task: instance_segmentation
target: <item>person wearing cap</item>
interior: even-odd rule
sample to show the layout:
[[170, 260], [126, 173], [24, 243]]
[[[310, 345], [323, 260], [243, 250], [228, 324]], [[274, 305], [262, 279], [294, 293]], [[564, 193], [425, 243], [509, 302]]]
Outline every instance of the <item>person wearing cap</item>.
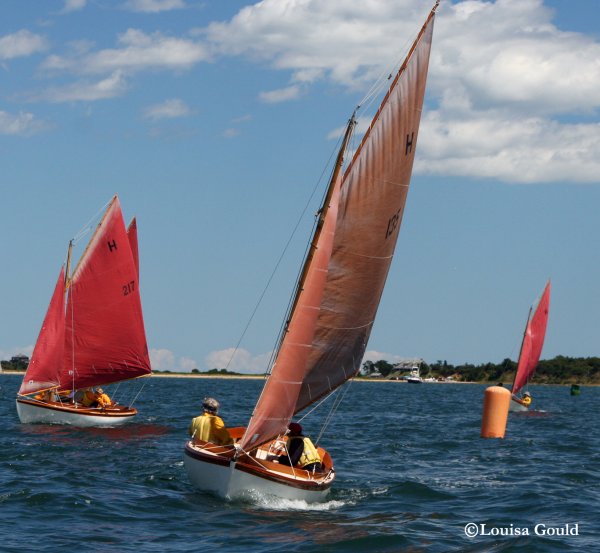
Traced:
[[516, 402], [528, 408], [531, 404], [532, 402], [532, 398], [530, 393], [528, 392], [524, 392], [522, 397], [520, 398], [513, 394], [512, 399]]
[[100, 408], [104, 408], [108, 407], [112, 405], [112, 401], [109, 396], [105, 393], [104, 392], [102, 388], [98, 388], [96, 392], [96, 400], [97, 404]]
[[289, 466], [297, 466], [305, 470], [316, 471], [322, 470], [321, 458], [316, 448], [310, 439], [302, 434], [302, 426], [298, 423], [290, 422], [288, 429], [287, 454], [278, 457], [278, 463]]
[[232, 444], [233, 440], [230, 435], [222, 419], [218, 415], [219, 403], [216, 399], [208, 397], [204, 399], [202, 406], [204, 411], [202, 415], [194, 418], [191, 423], [188, 430], [189, 434], [194, 438], [220, 445], [225, 445]]

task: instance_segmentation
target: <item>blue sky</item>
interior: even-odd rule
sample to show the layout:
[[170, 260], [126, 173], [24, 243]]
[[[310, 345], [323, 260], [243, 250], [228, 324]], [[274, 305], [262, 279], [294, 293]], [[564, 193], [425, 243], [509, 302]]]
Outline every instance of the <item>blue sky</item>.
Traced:
[[[262, 372], [274, 344], [322, 189], [309, 201], [335, 147], [338, 132], [375, 80], [399, 62], [430, 10], [433, 1], [375, 0], [360, 3], [334, 0], [195, 1], [191, 0], [5, 0], [0, 7], [0, 125], [2, 269], [0, 273], [0, 357], [31, 352], [69, 239], [117, 192], [127, 218], [138, 216], [142, 297], [149, 345], [155, 369], [204, 370], [226, 365], [306, 204], [307, 211], [229, 368], [246, 372]], [[548, 333], [542, 357], [599, 355], [600, 271], [598, 209], [600, 205], [600, 25], [596, 2], [545, 0], [442, 2], [436, 19], [428, 85], [413, 177], [395, 258], [368, 348], [368, 359], [413, 357], [479, 363], [517, 357], [528, 308], [551, 277], [553, 285]], [[367, 122], [373, 109], [358, 113]]]

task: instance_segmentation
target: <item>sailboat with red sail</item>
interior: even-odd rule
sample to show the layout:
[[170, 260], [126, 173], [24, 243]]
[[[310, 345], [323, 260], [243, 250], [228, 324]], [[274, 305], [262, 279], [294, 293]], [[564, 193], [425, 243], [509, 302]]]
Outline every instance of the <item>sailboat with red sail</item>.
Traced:
[[255, 492], [291, 499], [318, 501], [326, 497], [335, 478], [334, 464], [328, 452], [321, 447], [317, 448], [321, 462], [321, 470], [311, 471], [278, 463], [278, 457], [287, 453], [288, 426], [294, 416], [332, 393], [359, 371], [393, 256], [409, 187], [424, 97], [437, 1], [399, 70], [350, 163], [344, 163], [356, 121], [353, 114], [346, 129], [312, 239], [270, 373], [247, 426], [229, 429], [234, 445], [218, 445], [193, 437], [185, 445], [184, 461], [190, 480], [197, 487], [231, 499]]
[[73, 240], [69, 244], [66, 266], [61, 268], [47, 312], [16, 400], [17, 412], [22, 423], [38, 422], [90, 426], [117, 425], [136, 415], [137, 410], [130, 406], [115, 404], [103, 407], [85, 407], [79, 402], [81, 390], [118, 382], [150, 374], [151, 369], [146, 340], [139, 289], [137, 235], [135, 218], [126, 230], [118, 197], [114, 196], [107, 207], [75, 269], [69, 275]]
[[510, 406], [510, 411], [517, 412], [525, 412], [529, 410], [531, 399], [529, 392], [525, 392], [521, 397], [519, 393], [532, 378], [536, 370], [541, 354], [545, 337], [549, 310], [551, 285], [549, 280], [535, 309], [530, 309], [521, 347], [517, 369], [512, 387], [512, 396]]

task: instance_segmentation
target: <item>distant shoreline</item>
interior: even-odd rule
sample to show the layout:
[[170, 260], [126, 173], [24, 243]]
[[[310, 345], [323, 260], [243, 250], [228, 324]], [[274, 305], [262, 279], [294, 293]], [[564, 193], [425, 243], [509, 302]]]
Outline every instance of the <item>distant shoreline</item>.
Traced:
[[[152, 373], [148, 377], [157, 378], [181, 378], [235, 380], [239, 379], [252, 380], [265, 380], [265, 375], [247, 374], [249, 375], [231, 375], [209, 374], [175, 373]], [[387, 383], [404, 384], [409, 384], [407, 381], [387, 379], [383, 378], [371, 378], [360, 377], [351, 379], [356, 382]], [[494, 385], [489, 381], [440, 381], [436, 382], [424, 382], [421, 384], [475, 384]], [[570, 386], [574, 383], [537, 383], [534, 381], [529, 383], [532, 386]], [[0, 376], [5, 375], [24, 375], [23, 371], [0, 371]], [[579, 384], [580, 386], [591, 387], [600, 386], [600, 384], [589, 383], [591, 384]]]

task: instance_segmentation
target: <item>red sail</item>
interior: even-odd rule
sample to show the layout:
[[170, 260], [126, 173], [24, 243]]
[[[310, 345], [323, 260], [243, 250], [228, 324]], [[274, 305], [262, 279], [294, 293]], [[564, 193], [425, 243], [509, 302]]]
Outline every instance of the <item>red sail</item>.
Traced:
[[19, 390], [19, 394], [29, 394], [41, 390], [58, 386], [60, 382], [59, 378], [63, 362], [65, 329], [65, 272], [63, 267], [60, 272], [53, 294], [28, 367]]
[[336, 179], [322, 234], [318, 238], [318, 251], [305, 268], [306, 275], [275, 363], [241, 443], [242, 448], [255, 446], [285, 432], [288, 422], [294, 414], [342, 384], [358, 371], [365, 350], [394, 251], [411, 175], [424, 96], [433, 28], [434, 8], [418, 36], [342, 180]]
[[139, 279], [139, 260], [138, 247], [137, 226], [137, 222], [135, 216], [131, 221], [127, 229], [127, 233], [137, 273]]
[[114, 382], [151, 373], [144, 327], [138, 283], [138, 274], [117, 196], [114, 197], [72, 276], [68, 297], [66, 320], [65, 364], [61, 378], [62, 388], [79, 388]]
[[337, 175], [323, 225], [318, 238], [315, 252], [308, 265], [305, 278], [274, 366], [256, 407], [241, 444], [242, 447], [257, 445], [285, 432], [294, 413], [296, 402], [304, 379], [309, 368], [307, 364], [325, 284], [332, 247], [338, 210], [339, 193], [341, 181], [341, 173]]
[[425, 23], [345, 174], [342, 185], [337, 226], [326, 286], [309, 361], [309, 372], [303, 383], [295, 410], [298, 412], [341, 385], [358, 371], [367, 345], [393, 256], [410, 182], [424, 97], [432, 38], [435, 7]]
[[544, 342], [549, 312], [550, 294], [551, 287], [549, 281], [546, 286], [534, 313], [529, 319], [527, 323], [522, 345], [516, 374], [511, 393], [516, 394], [529, 381], [535, 372], [540, 358]]

